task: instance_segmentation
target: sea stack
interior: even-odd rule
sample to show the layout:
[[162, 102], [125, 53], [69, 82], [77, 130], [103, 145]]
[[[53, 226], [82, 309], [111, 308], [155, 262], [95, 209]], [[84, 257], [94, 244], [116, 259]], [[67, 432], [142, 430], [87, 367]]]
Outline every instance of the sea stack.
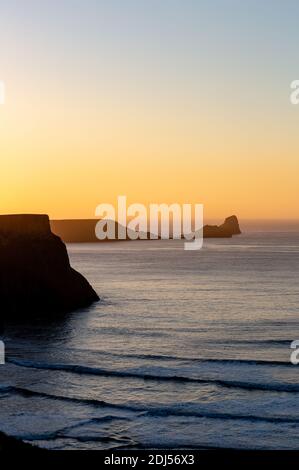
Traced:
[[203, 234], [204, 238], [230, 238], [234, 235], [242, 234], [240, 229], [238, 220], [236, 216], [232, 214], [232, 216], [226, 218], [223, 224], [218, 226], [214, 225], [205, 225], [203, 228]]
[[0, 293], [1, 305], [0, 324], [18, 318], [22, 321], [32, 317], [49, 318], [81, 308], [86, 307], [99, 299], [97, 294], [85, 278], [71, 267], [66, 247], [60, 238], [52, 233], [48, 215], [1, 215], [0, 220]]
[[242, 233], [241, 232], [238, 220], [236, 216], [234, 215], [231, 216], [226, 218], [224, 222], [220, 227], [221, 228], [228, 231], [233, 235], [237, 235]]

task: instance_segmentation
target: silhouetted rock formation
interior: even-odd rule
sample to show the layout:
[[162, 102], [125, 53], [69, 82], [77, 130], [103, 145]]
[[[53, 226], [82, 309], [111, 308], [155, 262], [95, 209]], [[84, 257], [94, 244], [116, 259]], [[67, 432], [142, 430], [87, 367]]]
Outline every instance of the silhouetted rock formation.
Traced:
[[[101, 240], [96, 237], [96, 233], [95, 231], [98, 220], [96, 219], [68, 219], [64, 220], [51, 220], [50, 223], [52, 231], [62, 239], [66, 243], [99, 243], [114, 241], [113, 239], [109, 239]], [[117, 222], [113, 221], [108, 221], [115, 224], [115, 241], [122, 241], [133, 239], [135, 232], [132, 230], [128, 229]], [[127, 234], [126, 238], [119, 238], [120, 231], [125, 232], [127, 229]], [[150, 234], [141, 232], [144, 239], [150, 239]]]
[[[54, 220], [50, 221], [52, 231], [62, 239], [66, 243], [102, 243], [108, 241], [114, 241], [112, 240], [99, 240], [96, 236], [95, 230], [98, 220], [94, 219], [77, 219], [71, 220]], [[212, 225], [204, 225], [203, 232], [204, 238], [229, 238], [237, 234], [241, 234], [241, 233], [237, 217], [234, 215], [225, 219], [224, 223], [220, 226]], [[119, 241], [124, 239], [117, 238], [121, 227], [124, 231], [126, 229], [116, 222], [115, 222], [115, 240]], [[128, 230], [126, 240], [131, 240], [135, 232]], [[145, 239], [156, 238], [151, 236], [150, 232], [144, 233], [142, 238]]]
[[[69, 219], [64, 220], [51, 220], [50, 223], [52, 231], [62, 239], [66, 243], [93, 243], [102, 241], [96, 237], [95, 228], [98, 220], [94, 219]], [[115, 229], [116, 239], [118, 238], [119, 224], [115, 221]]]
[[66, 243], [78, 243], [82, 242], [91, 243], [99, 241], [96, 237], [95, 230], [95, 226], [97, 221], [94, 219], [77, 219], [71, 220], [50, 220], [51, 229], [54, 233], [60, 237]]
[[225, 219], [225, 222], [220, 227], [231, 232], [232, 235], [236, 235], [241, 234], [241, 230], [240, 229], [238, 220], [236, 216], [234, 215]]
[[0, 217], [0, 295], [1, 309], [0, 320], [11, 319], [18, 317], [24, 319], [34, 316], [50, 318], [57, 315], [88, 306], [93, 302], [99, 300], [99, 297], [84, 277], [79, 273], [71, 268], [66, 248], [60, 238], [51, 232], [48, 215], [8, 215]]
[[219, 226], [215, 226], [209, 225], [204, 226], [203, 231], [204, 238], [229, 238], [237, 234], [241, 234], [241, 229], [240, 231], [239, 223], [237, 217], [234, 215], [225, 219], [224, 223], [223, 224]]

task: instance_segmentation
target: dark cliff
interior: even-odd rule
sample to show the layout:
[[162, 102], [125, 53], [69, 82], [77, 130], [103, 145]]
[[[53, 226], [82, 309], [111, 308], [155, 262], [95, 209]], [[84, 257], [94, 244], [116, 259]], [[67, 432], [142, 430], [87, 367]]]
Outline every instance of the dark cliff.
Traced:
[[8, 215], [0, 217], [0, 292], [1, 304], [0, 323], [15, 318], [25, 319], [31, 317], [51, 318], [57, 315], [88, 306], [93, 302], [100, 299], [86, 279], [71, 267], [65, 245], [60, 238], [51, 232], [48, 215]]

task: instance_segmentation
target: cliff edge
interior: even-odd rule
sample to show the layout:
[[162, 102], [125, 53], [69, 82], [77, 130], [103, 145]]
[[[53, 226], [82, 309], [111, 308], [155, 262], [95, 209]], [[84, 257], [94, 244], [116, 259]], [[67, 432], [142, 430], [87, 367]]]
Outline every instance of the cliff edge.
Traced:
[[86, 279], [71, 267], [66, 247], [59, 237], [53, 234], [50, 227], [48, 215], [0, 215], [0, 298], [1, 304], [0, 323], [6, 320], [16, 318], [25, 319], [29, 317], [50, 317], [88, 306], [95, 301], [100, 299]]

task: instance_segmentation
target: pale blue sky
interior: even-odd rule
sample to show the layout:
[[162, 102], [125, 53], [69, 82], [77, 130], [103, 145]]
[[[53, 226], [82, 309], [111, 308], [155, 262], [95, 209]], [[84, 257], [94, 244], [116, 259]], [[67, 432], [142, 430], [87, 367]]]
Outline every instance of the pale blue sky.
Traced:
[[[227, 86], [227, 93], [234, 89], [255, 88], [255, 93], [263, 95], [270, 88], [278, 97], [285, 92], [284, 86], [298, 75], [299, 13], [299, 2], [295, 0], [216, 0], [212, 1], [192, 0], [54, 0], [0, 0], [0, 30], [2, 59], [8, 56], [10, 60], [29, 61], [36, 73], [50, 72], [57, 73], [57, 67], [61, 67], [60, 73], [65, 76], [74, 75], [94, 74], [120, 80], [138, 82], [140, 87], [148, 87], [148, 81], [161, 92], [173, 85], [179, 93], [186, 86], [197, 94], [201, 85], [204, 93], [213, 93], [213, 85], [220, 88], [220, 82]], [[5, 60], [1, 71], [5, 76]]]
[[[19, 184], [24, 174], [34, 167], [36, 174], [31, 177], [34, 189], [47, 170], [52, 177], [51, 182], [42, 186], [62, 193], [64, 181], [59, 173], [62, 164], [72, 164], [74, 191], [69, 197], [72, 202], [81, 173], [88, 199], [88, 210], [80, 206], [80, 215], [91, 215], [91, 209], [101, 202], [95, 183], [89, 183], [90, 174], [102, 176], [105, 167], [107, 185], [102, 191], [110, 194], [108, 181], [115, 181], [116, 191], [130, 193], [132, 186], [130, 170], [139, 181], [132, 197], [150, 199], [151, 187], [145, 183], [155, 178], [158, 198], [165, 197], [166, 191], [171, 200], [193, 199], [198, 195], [197, 202], [204, 203], [213, 216], [240, 209], [247, 218], [256, 215], [249, 197], [252, 186], [256, 197], [267, 187], [265, 208], [256, 200], [253, 205], [260, 207], [260, 216], [266, 216], [270, 207], [275, 207], [272, 217], [293, 216], [296, 195], [294, 175], [298, 173], [298, 129], [299, 107], [289, 105], [290, 82], [299, 78], [299, 0], [72, 0], [0, 0], [0, 78], [7, 84], [7, 101], [6, 116], [0, 114], [2, 150], [9, 154], [12, 162], [4, 181], [9, 181], [12, 169], [19, 167]], [[218, 210], [206, 182], [213, 177], [220, 193], [227, 191], [228, 202]], [[241, 186], [228, 191], [222, 181], [229, 181], [232, 174]], [[164, 185], [169, 173], [182, 185]], [[50, 201], [43, 200], [44, 207], [51, 212]], [[116, 180], [116, 172], [121, 174], [123, 180]], [[280, 177], [284, 182], [280, 192]], [[233, 207], [237, 198], [239, 207]], [[60, 212], [67, 217], [66, 209]]]

